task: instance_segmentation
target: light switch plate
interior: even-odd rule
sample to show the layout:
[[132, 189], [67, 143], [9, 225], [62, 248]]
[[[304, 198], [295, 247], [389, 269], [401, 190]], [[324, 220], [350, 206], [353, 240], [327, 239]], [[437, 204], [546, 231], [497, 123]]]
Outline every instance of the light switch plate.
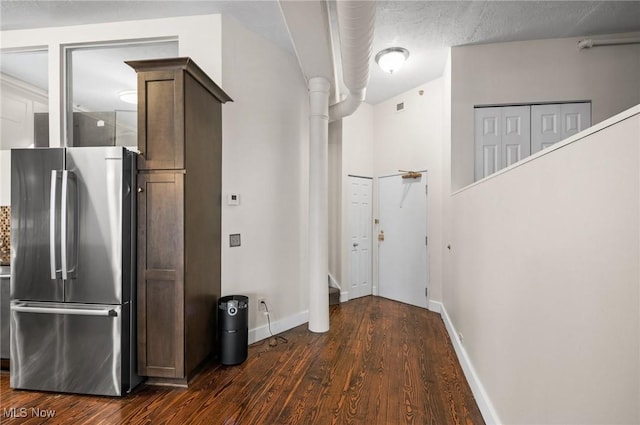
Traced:
[[231, 234], [229, 235], [230, 241], [230, 247], [237, 247], [241, 246], [241, 235], [239, 234]]

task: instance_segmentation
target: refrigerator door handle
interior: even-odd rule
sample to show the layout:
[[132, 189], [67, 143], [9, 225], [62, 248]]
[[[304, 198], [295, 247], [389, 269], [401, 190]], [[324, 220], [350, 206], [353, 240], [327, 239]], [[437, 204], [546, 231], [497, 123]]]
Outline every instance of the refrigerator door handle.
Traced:
[[56, 261], [56, 209], [57, 187], [57, 170], [52, 170], [51, 173], [50, 198], [50, 213], [49, 215], [50, 221], [49, 225], [50, 235], [50, 276], [52, 280], [56, 280], [58, 271]]
[[[62, 175], [60, 227], [61, 231], [61, 257], [62, 279], [65, 280], [75, 278], [75, 273], [77, 266], [77, 214], [77, 195], [75, 175], [71, 171], [63, 170]], [[71, 213], [71, 229], [69, 229], [69, 217]], [[71, 231], [71, 245], [69, 242], [69, 231]], [[70, 212], [69, 210], [70, 202], [72, 207]], [[69, 199], [71, 196], [71, 203]]]
[[67, 267], [67, 222], [68, 182], [68, 171], [64, 170], [62, 172], [61, 203], [60, 225], [61, 253], [62, 280], [68, 280]]
[[80, 308], [59, 308], [32, 306], [27, 303], [19, 303], [17, 304], [11, 305], [11, 311], [27, 313], [59, 314], [72, 315], [94, 316], [109, 317], [117, 317], [118, 313], [115, 309], [103, 308], [98, 309]]

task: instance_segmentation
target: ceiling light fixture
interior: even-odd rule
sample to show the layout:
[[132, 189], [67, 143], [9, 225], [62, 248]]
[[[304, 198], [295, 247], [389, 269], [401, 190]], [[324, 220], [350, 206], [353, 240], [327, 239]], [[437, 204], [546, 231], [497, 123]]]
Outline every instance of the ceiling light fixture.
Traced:
[[122, 91], [118, 93], [120, 100], [126, 103], [133, 104], [137, 104], [137, 91], [135, 90], [125, 90], [127, 91]]
[[392, 74], [398, 70], [403, 64], [409, 56], [409, 52], [407, 49], [400, 47], [391, 47], [382, 50], [376, 54], [375, 60], [381, 68], [383, 70], [388, 73]]

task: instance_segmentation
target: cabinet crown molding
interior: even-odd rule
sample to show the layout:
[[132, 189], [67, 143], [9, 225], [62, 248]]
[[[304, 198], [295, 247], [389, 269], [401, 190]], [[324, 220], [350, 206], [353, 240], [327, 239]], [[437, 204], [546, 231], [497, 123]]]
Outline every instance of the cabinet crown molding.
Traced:
[[155, 71], [160, 71], [164, 70], [171, 71], [176, 71], [181, 70], [189, 73], [195, 79], [221, 103], [234, 100], [208, 76], [190, 57], [180, 57], [178, 58], [155, 59], [145, 60], [125, 61], [126, 64], [133, 68], [136, 72]]

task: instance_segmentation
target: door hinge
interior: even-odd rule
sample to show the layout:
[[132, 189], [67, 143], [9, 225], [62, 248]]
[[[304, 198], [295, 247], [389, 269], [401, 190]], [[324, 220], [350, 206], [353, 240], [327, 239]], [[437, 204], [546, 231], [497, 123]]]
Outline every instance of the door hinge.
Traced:
[[425, 236], [425, 245], [429, 246], [428, 245], [428, 236]]
[[428, 297], [428, 288], [425, 288], [425, 297], [429, 298]]
[[425, 194], [428, 195], [428, 185], [425, 185]]

